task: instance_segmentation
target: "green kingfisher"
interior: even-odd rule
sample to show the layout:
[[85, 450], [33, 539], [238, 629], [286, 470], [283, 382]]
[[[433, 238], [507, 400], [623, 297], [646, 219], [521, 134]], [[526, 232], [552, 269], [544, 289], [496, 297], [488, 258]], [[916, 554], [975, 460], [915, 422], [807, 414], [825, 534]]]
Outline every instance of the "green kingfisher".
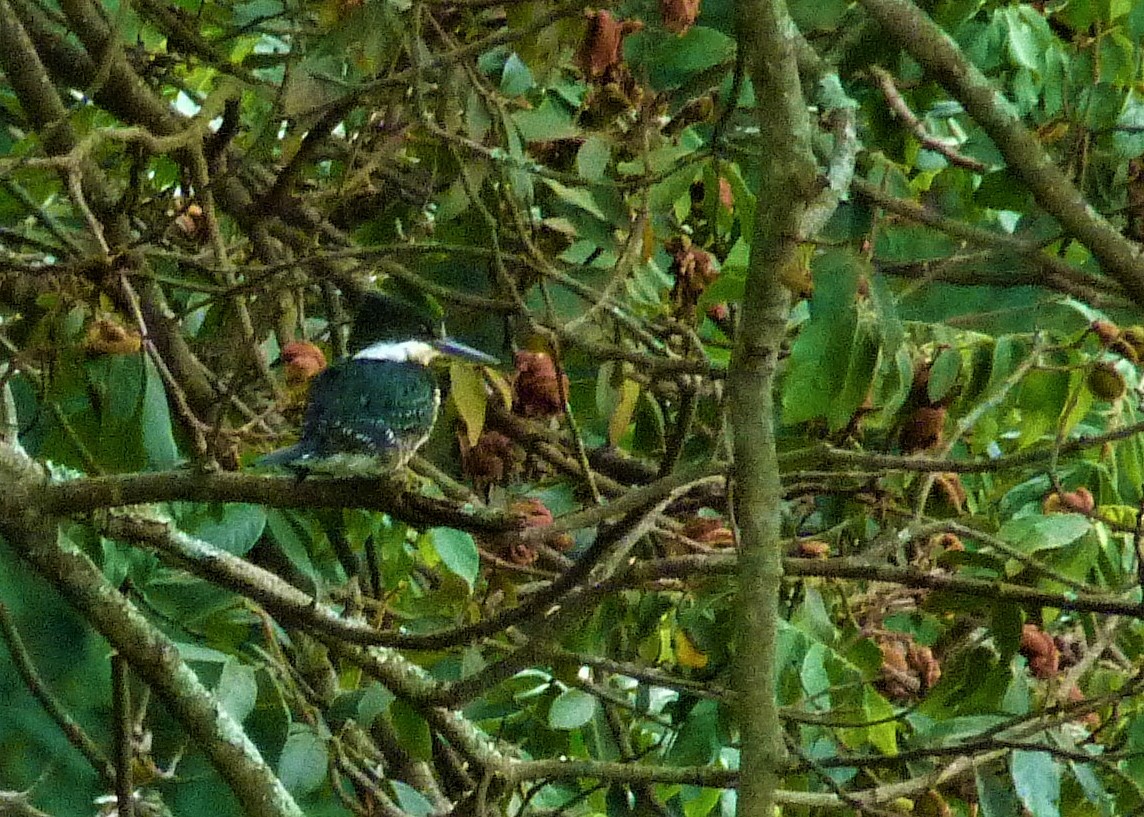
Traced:
[[255, 463], [260, 466], [285, 466], [304, 475], [312, 472], [346, 476], [376, 476], [394, 471], [407, 463], [432, 432], [440, 402], [440, 389], [431, 362], [444, 356], [492, 366], [500, 362], [496, 358], [445, 337], [442, 326], [414, 304], [378, 293], [368, 293], [356, 315], [349, 339], [350, 357], [320, 372], [311, 382], [298, 443], [266, 455]]

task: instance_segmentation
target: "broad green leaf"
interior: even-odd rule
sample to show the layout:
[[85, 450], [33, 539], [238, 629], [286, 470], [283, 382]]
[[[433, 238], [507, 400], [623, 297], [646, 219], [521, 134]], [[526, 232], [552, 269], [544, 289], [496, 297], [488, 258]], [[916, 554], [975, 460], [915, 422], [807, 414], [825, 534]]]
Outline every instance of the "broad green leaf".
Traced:
[[516, 53], [511, 53], [505, 62], [500, 84], [500, 91], [509, 98], [520, 96], [534, 87], [535, 81], [529, 68]]
[[577, 153], [576, 160], [576, 168], [579, 175], [588, 180], [596, 181], [604, 178], [611, 156], [611, 145], [608, 140], [597, 134], [592, 134], [587, 137]]
[[734, 41], [724, 33], [702, 26], [694, 26], [682, 37], [670, 35], [655, 36], [645, 32], [629, 37], [625, 42], [625, 51], [630, 61], [646, 70], [653, 86], [658, 90], [680, 85], [692, 78], [695, 74], [719, 64], [733, 60]]
[[573, 115], [566, 106], [558, 102], [553, 101], [551, 97], [546, 97], [537, 108], [514, 112], [512, 121], [524, 142], [542, 142], [576, 137], [581, 133], [574, 123]]
[[451, 363], [449, 369], [451, 390], [450, 395], [464, 424], [469, 446], [475, 446], [483, 431], [488, 398], [483, 378], [478, 368], [470, 364], [456, 361]]
[[722, 793], [721, 789], [710, 787], [684, 786], [682, 798], [684, 817], [707, 817], [719, 803]]
[[271, 508], [267, 510], [267, 527], [271, 537], [285, 556], [301, 573], [316, 583], [319, 575], [310, 558], [306, 539], [300, 528], [300, 523], [296, 516], [297, 512], [283, 509]]
[[608, 421], [608, 440], [610, 445], [618, 446], [632, 419], [641, 390], [638, 382], [625, 378], [619, 389], [619, 400]]
[[436, 527], [426, 532], [429, 541], [445, 566], [452, 572], [461, 578], [472, 588], [478, 575], [480, 563], [478, 548], [472, 536], [467, 532], [445, 527]]
[[927, 390], [929, 400], [934, 403], [939, 403], [949, 394], [950, 390], [956, 382], [961, 368], [961, 354], [957, 349], [945, 348], [938, 354], [931, 367]]
[[1089, 531], [1092, 524], [1088, 518], [1079, 514], [1062, 513], [1045, 516], [1034, 515], [1012, 519], [1005, 523], [998, 532], [999, 537], [1015, 548], [1026, 553], [1032, 553], [1042, 550], [1059, 548], [1072, 543]]
[[668, 752], [667, 761], [673, 765], [691, 765], [709, 763], [716, 755], [722, 744], [719, 738], [719, 706], [715, 701], [705, 700], [696, 704], [687, 715]]
[[978, 767], [976, 771], [976, 789], [982, 817], [1012, 817], [1019, 813], [1019, 804], [1010, 780], [1004, 778], [995, 769]]
[[255, 544], [261, 536], [267, 523], [267, 510], [264, 506], [239, 503], [220, 504], [213, 503], [206, 505], [182, 505], [183, 510], [177, 514], [178, 522], [184, 531], [234, 555], [241, 556], [246, 554]]
[[1006, 661], [1016, 653], [1020, 645], [1022, 629], [1024, 621], [1020, 607], [1014, 604], [998, 601], [992, 605], [991, 610], [990, 622], [993, 629], [994, 642], [1000, 652], [1002, 661]]
[[870, 725], [866, 727], [866, 738], [871, 745], [885, 755], [892, 756], [898, 753], [897, 736], [897, 722], [894, 718], [894, 709], [888, 701], [874, 689], [868, 685], [863, 688], [863, 717]]
[[328, 752], [325, 742], [307, 725], [295, 723], [290, 726], [290, 732], [278, 761], [277, 772], [282, 785], [294, 795], [305, 795], [318, 789], [324, 782], [327, 776], [328, 762]]
[[1010, 58], [1013, 62], [1032, 71], [1040, 70], [1044, 43], [1037, 32], [1021, 14], [1017, 7], [1010, 7], [1003, 10], [1007, 31], [1007, 45]]
[[415, 759], [428, 762], [432, 757], [432, 736], [427, 722], [417, 711], [402, 699], [397, 698], [390, 704], [389, 712], [394, 731], [401, 746]]
[[815, 294], [810, 304], [811, 320], [803, 328], [794, 344], [782, 386], [783, 423], [787, 425], [827, 416], [834, 398], [845, 382], [857, 326], [855, 303], [858, 273], [857, 259], [840, 252], [832, 252], [823, 256], [815, 266]]
[[411, 817], [428, 817], [435, 812], [433, 804], [418, 790], [399, 780], [392, 779], [388, 781], [394, 792], [394, 796], [401, 811]]
[[876, 365], [878, 360], [880, 343], [876, 326], [870, 321], [863, 319], [857, 325], [843, 387], [832, 403], [827, 417], [831, 431], [837, 431], [849, 425], [855, 413], [871, 393]]
[[1015, 791], [1023, 804], [1033, 817], [1059, 817], [1061, 770], [1059, 763], [1047, 752], [1023, 750], [1015, 750], [1010, 761], [1010, 769]]
[[568, 689], [559, 695], [551, 704], [548, 715], [548, 724], [552, 729], [567, 730], [577, 729], [587, 724], [595, 714], [597, 704], [595, 696], [578, 689]]
[[257, 699], [258, 689], [254, 668], [231, 657], [224, 664], [219, 679], [214, 688], [214, 694], [223, 708], [227, 710], [237, 722], [242, 723], [254, 708]]
[[584, 188], [567, 186], [553, 179], [543, 178], [543, 182], [562, 200], [589, 213], [602, 221], [608, 221], [607, 217], [594, 197], [592, 191]]
[[179, 462], [180, 456], [174, 439], [171, 418], [165, 390], [160, 376], [150, 357], [145, 357], [146, 365], [145, 371], [146, 383], [143, 399], [141, 417], [143, 444], [146, 453], [148, 467], [155, 470], [164, 470], [172, 468]]

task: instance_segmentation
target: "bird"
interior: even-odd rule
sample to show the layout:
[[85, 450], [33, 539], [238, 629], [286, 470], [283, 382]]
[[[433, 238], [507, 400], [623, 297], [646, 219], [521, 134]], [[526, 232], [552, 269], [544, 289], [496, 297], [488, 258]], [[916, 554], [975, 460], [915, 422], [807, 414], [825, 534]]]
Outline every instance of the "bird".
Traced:
[[495, 357], [445, 337], [442, 325], [417, 304], [385, 294], [368, 292], [354, 320], [349, 341], [350, 356], [312, 378], [298, 443], [261, 457], [255, 464], [260, 467], [287, 467], [304, 477], [311, 472], [339, 476], [382, 476], [402, 468], [428, 438], [435, 423], [440, 402], [440, 388], [431, 364], [444, 356], [490, 366], [500, 363]]

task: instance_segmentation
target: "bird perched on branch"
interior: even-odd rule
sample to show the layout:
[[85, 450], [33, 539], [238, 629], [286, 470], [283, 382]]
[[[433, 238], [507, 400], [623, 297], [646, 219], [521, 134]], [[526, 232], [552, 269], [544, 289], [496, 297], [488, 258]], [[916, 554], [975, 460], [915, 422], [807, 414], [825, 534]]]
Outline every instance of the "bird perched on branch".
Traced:
[[260, 458], [255, 465], [270, 467], [283, 465], [304, 475], [313, 472], [345, 476], [378, 476], [404, 466], [429, 436], [436, 419], [441, 394], [431, 364], [439, 358], [450, 357], [488, 365], [498, 364], [498, 359], [446, 338], [441, 324], [424, 309], [409, 302], [378, 293], [369, 293], [355, 317], [349, 341], [351, 356], [323, 371], [312, 380], [298, 443]]

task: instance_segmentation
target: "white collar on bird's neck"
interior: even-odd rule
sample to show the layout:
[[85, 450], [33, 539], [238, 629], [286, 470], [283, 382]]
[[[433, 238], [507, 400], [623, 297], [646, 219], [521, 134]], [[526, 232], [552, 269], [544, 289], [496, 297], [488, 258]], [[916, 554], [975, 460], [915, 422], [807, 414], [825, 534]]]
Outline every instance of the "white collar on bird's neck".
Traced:
[[413, 362], [423, 365], [427, 365], [436, 358], [440, 356], [440, 351], [431, 344], [420, 340], [396, 341], [381, 341], [366, 347], [352, 356], [354, 360], [386, 361], [391, 362]]

